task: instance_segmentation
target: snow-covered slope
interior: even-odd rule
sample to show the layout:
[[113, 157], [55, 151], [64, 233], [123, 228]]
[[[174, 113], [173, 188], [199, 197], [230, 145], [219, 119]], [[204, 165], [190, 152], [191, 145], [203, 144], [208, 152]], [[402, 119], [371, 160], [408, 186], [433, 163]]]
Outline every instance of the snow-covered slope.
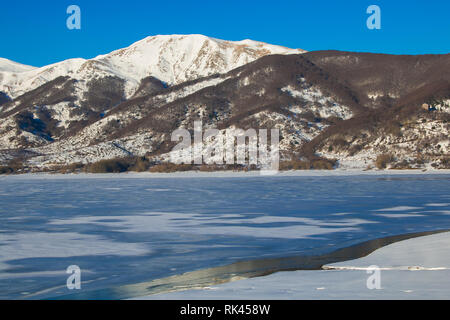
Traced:
[[0, 72], [23, 73], [22, 72], [30, 71], [37, 68], [31, 66], [20, 64], [7, 59], [1, 58], [0, 59]]
[[71, 59], [40, 68], [33, 68], [19, 65], [12, 62], [0, 60], [0, 90], [14, 98], [60, 76], [68, 76], [74, 79], [88, 82], [93, 79], [108, 76], [113, 76], [125, 80], [125, 89], [127, 96], [132, 95], [142, 79], [146, 77], [152, 76], [171, 85], [218, 73], [224, 73], [269, 54], [297, 54], [306, 52], [300, 49], [292, 49], [249, 40], [234, 42], [215, 39], [200, 35], [159, 35], [149, 37], [137, 42], [126, 48], [88, 60], [82, 59]]
[[23, 72], [6, 72], [0, 71], [0, 90], [8, 94], [11, 98], [15, 98], [61, 76], [72, 76], [78, 79], [86, 78], [87, 74], [80, 73], [80, 68], [87, 60], [81, 59], [70, 59], [65, 61], [40, 68], [36, 68]]
[[182, 82], [217, 73], [223, 73], [248, 63], [268, 54], [293, 54], [304, 53], [301, 49], [295, 50], [254, 41], [246, 40], [236, 42], [220, 40], [200, 35], [161, 35], [149, 37], [134, 44], [127, 48], [115, 51], [107, 55], [98, 57], [93, 60], [110, 66], [129, 79], [141, 79], [150, 75], [170, 84], [177, 84]]

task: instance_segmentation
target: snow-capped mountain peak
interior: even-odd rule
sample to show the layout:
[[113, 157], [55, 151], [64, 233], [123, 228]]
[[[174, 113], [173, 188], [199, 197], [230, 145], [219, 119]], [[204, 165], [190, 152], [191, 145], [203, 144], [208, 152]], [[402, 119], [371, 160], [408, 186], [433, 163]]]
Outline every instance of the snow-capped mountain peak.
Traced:
[[300, 49], [292, 49], [250, 40], [236, 41], [228, 41], [216, 39], [201, 35], [159, 35], [148, 37], [135, 43], [128, 47], [89, 60], [79, 59], [72, 59], [40, 68], [20, 71], [5, 75], [0, 65], [0, 90], [12, 97], [20, 95], [60, 76], [68, 76], [75, 79], [88, 82], [92, 79], [107, 76], [114, 76], [124, 80], [127, 95], [132, 95], [142, 79], [151, 76], [171, 85], [218, 73], [224, 73], [269, 54], [298, 54], [306, 52]]
[[293, 54], [303, 53], [303, 50], [295, 50], [254, 41], [246, 40], [237, 42], [227, 41], [211, 38], [201, 35], [159, 35], [145, 38], [127, 48], [115, 51], [107, 55], [94, 58], [111, 66], [125, 76], [131, 79], [138, 80], [150, 75], [170, 84], [177, 84], [182, 82], [217, 73], [223, 73], [250, 62], [267, 54]]

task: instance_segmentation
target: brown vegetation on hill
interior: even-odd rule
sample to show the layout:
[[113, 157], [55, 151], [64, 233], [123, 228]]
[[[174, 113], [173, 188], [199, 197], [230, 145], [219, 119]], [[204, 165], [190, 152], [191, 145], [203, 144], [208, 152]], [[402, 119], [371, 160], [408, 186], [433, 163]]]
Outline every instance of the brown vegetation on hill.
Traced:
[[[275, 120], [261, 114], [268, 114], [287, 119], [304, 127], [320, 125], [325, 128], [308, 143], [292, 144], [290, 152], [297, 154], [297, 158], [282, 165], [285, 169], [298, 168], [322, 168], [327, 169], [335, 167], [335, 162], [318, 158], [317, 152], [322, 149], [332, 152], [342, 152], [351, 156], [359, 153], [378, 137], [389, 136], [395, 138], [401, 138], [405, 128], [416, 120], [448, 122], [450, 115], [444, 112], [431, 113], [421, 108], [422, 104], [450, 97], [450, 55], [396, 56], [392, 55], [330, 51], [320, 51], [297, 55], [275, 55], [267, 56], [222, 75], [215, 75], [169, 87], [154, 77], [145, 78], [132, 98], [125, 101], [123, 80], [111, 77], [91, 81], [80, 106], [73, 105], [72, 115], [80, 116], [81, 120], [72, 122], [67, 129], [59, 127], [57, 122], [52, 120], [52, 113], [44, 106], [62, 102], [74, 103], [74, 80], [67, 77], [60, 77], [11, 101], [2, 100], [1, 119], [14, 115], [19, 131], [27, 131], [45, 138], [48, 142], [74, 136], [87, 126], [101, 119], [105, 114], [118, 116], [108, 122], [101, 133], [91, 139], [90, 144], [125, 138], [143, 131], [151, 131], [154, 144], [150, 155], [158, 155], [169, 151], [175, 145], [170, 140], [170, 134], [182, 124], [191, 125], [194, 120], [202, 120], [204, 125], [223, 129], [233, 126], [244, 129], [252, 128], [256, 129], [279, 125], [281, 120]], [[334, 116], [323, 117], [308, 106], [308, 102], [282, 89], [292, 87], [302, 91], [304, 86], [318, 88], [323, 96], [352, 110], [353, 118], [346, 120]], [[114, 159], [94, 165], [88, 165], [89, 171], [124, 171], [128, 170], [147, 171], [154, 165], [145, 160], [127, 163]], [[203, 81], [219, 79], [224, 81], [168, 102], [168, 94], [175, 94]], [[435, 139], [421, 140], [425, 147], [441, 139], [437, 135]], [[304, 112], [292, 112], [292, 106], [305, 108]], [[172, 170], [173, 167], [162, 167], [152, 170]], [[124, 114], [130, 115], [123, 121], [119, 118]], [[436, 166], [445, 166], [445, 158]], [[286, 135], [295, 129], [287, 128]], [[406, 167], [411, 164], [392, 164]], [[139, 113], [139, 119], [132, 117]]]

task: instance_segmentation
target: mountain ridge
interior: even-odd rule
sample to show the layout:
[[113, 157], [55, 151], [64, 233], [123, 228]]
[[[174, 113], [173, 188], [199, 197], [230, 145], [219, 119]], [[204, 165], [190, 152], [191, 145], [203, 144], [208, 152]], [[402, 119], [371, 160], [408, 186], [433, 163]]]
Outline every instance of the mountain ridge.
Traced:
[[[215, 39], [200, 35], [158, 35], [148, 37], [136, 42], [125, 48], [120, 49], [89, 59], [77, 58], [69, 59], [39, 68], [34, 68], [23, 72], [0, 75], [0, 90], [13, 98], [17, 97], [26, 92], [55, 79], [60, 76], [70, 75], [81, 81], [88, 81], [100, 76], [113, 76], [125, 80], [127, 96], [131, 96], [139, 83], [145, 77], [152, 76], [171, 85], [216, 73], [223, 73], [268, 54], [279, 53], [302, 53], [306, 51], [299, 49], [292, 49], [249, 40], [237, 41], [230, 41]], [[212, 63], [214, 57], [217, 61]]]
[[[126, 157], [143, 157], [156, 163], [167, 160], [174, 143], [170, 141], [171, 131], [181, 128], [192, 129], [193, 122], [201, 120], [207, 128], [229, 129], [278, 128], [281, 133], [280, 150], [283, 161], [301, 161], [302, 165], [320, 159], [333, 159], [334, 166], [364, 168], [376, 165], [378, 156], [389, 154], [393, 166], [429, 168], [446, 168], [449, 164], [448, 124], [450, 101], [450, 72], [450, 55], [429, 55], [407, 56], [331, 51], [301, 52], [275, 47], [284, 54], [263, 54], [258, 58], [258, 48], [270, 45], [245, 40], [237, 44], [201, 36], [193, 37], [207, 41], [196, 45], [196, 49], [182, 44], [183, 50], [174, 53], [171, 44], [163, 48], [158, 42], [165, 42], [171, 36], [148, 37], [127, 48], [94, 58], [94, 64], [114, 65], [119, 58], [132, 56], [131, 61], [138, 61], [144, 52], [139, 46], [151, 43], [162, 50], [162, 56], [182, 57], [194, 52], [193, 57], [198, 57], [202, 47], [218, 43], [232, 48], [231, 53], [238, 48], [248, 52], [243, 56], [237, 55], [237, 67], [224, 72], [213, 72], [205, 66], [216, 60], [214, 54], [200, 60], [204, 70], [189, 77], [189, 70], [170, 62], [174, 69], [166, 75], [166, 81], [149, 69], [142, 73], [132, 92], [127, 92], [126, 80], [120, 74], [102, 73], [103, 77], [93, 79], [86, 83], [68, 75], [58, 77], [20, 96], [4, 101], [0, 106], [0, 162], [5, 164], [22, 154], [21, 162], [33, 170], [47, 170], [53, 167], [82, 162], [86, 164], [106, 159]], [[220, 65], [218, 69], [227, 70], [232, 64]], [[190, 44], [193, 36], [179, 40]], [[196, 58], [186, 58], [188, 66]], [[174, 74], [179, 74], [179, 80], [175, 81]], [[226, 55], [229, 62], [234, 55]], [[218, 50], [206, 50], [209, 54]]]

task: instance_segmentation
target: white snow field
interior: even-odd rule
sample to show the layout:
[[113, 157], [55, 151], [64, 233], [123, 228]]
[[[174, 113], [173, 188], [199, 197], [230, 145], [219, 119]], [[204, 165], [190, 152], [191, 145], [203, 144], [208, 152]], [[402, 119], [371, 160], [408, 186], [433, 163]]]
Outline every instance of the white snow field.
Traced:
[[[450, 299], [450, 232], [437, 234], [411, 239], [395, 243], [382, 248], [363, 258], [324, 266], [321, 271], [304, 271], [280, 272], [268, 276], [236, 281], [199, 290], [193, 290], [154, 295], [138, 298], [139, 299], [222, 299], [226, 300], [247, 299], [412, 299]], [[368, 289], [366, 280], [374, 274], [367, 271], [372, 266], [379, 266], [381, 289]]]
[[0, 72], [4, 72], [19, 73], [30, 71], [36, 69], [35, 67], [30, 66], [21, 64], [4, 58], [0, 58]]

